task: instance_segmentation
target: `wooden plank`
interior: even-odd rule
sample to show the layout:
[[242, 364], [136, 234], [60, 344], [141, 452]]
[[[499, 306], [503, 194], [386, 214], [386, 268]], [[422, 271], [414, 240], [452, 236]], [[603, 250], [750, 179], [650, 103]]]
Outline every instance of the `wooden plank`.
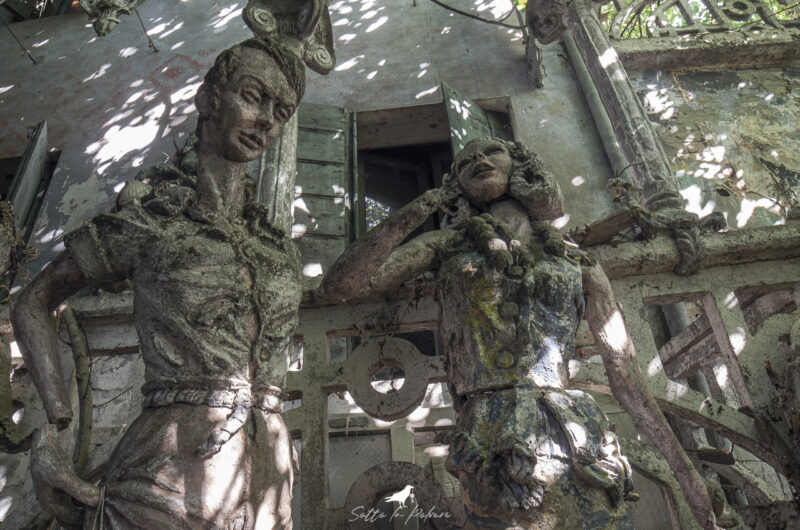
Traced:
[[349, 206], [342, 197], [330, 197], [305, 195], [294, 200], [294, 218], [292, 226], [292, 233], [299, 235], [310, 233], [346, 237], [349, 213]]
[[685, 354], [687, 350], [694, 348], [701, 340], [710, 335], [711, 331], [710, 325], [706, 315], [702, 314], [681, 332], [670, 339], [659, 351], [659, 355], [664, 363], [670, 362], [674, 360], [678, 357]]
[[308, 103], [302, 103], [299, 107], [297, 112], [300, 128], [319, 129], [344, 132], [348, 120], [346, 119], [347, 113], [343, 108], [329, 105]]
[[447, 114], [444, 105], [436, 104], [362, 112], [357, 113], [357, 126], [359, 137], [359, 149], [367, 150], [445, 142], [450, 142], [450, 137]]
[[313, 276], [314, 269], [320, 270], [325, 273], [344, 251], [346, 247], [346, 242], [344, 238], [330, 237], [325, 237], [313, 234], [307, 234], [294, 240], [301, 254], [301, 262], [304, 268], [304, 274]]
[[507, 112], [502, 112], [484, 109], [493, 137], [509, 141], [514, 141], [513, 132]]
[[[651, 392], [662, 410], [687, 419], [701, 426], [718, 432], [723, 436], [757, 456], [781, 472], [786, 471], [786, 463], [794, 460], [785, 447], [771, 440], [761, 433], [754, 419], [723, 403], [674, 382], [672, 391], [665, 393], [651, 388]], [[579, 389], [612, 394], [602, 365], [585, 362], [581, 362], [577, 373], [572, 372], [570, 376], [570, 386]]]
[[344, 197], [347, 193], [347, 178], [345, 165], [336, 163], [316, 162], [300, 160], [297, 165], [297, 176], [295, 186], [295, 196], [309, 194], [335, 196]]
[[15, 213], [15, 224], [19, 230], [26, 225], [26, 220], [38, 190], [47, 166], [47, 129], [46, 122], [40, 122], [35, 128], [31, 135], [20, 165], [14, 178], [12, 186], [9, 192], [9, 200], [13, 205]]
[[[730, 292], [726, 287], [707, 294], [702, 299], [702, 304], [721, 354], [721, 360], [727, 368], [727, 376], [729, 384], [724, 385], [726, 389], [732, 386], [739, 399], [738, 405], [743, 405], [755, 408], [752, 396], [745, 380], [740, 363], [744, 361], [739, 356], [748, 338], [746, 331], [747, 327], [740, 306], [728, 307], [728, 296]], [[752, 389], [769, 388], [770, 382], [763, 368], [750, 374], [762, 376], [753, 382]]]
[[485, 136], [493, 136], [487, 118], [482, 109], [476, 104], [463, 96], [444, 83], [442, 83], [442, 87], [449, 126], [451, 145], [454, 154], [456, 154], [472, 139]]
[[607, 243], [617, 234], [622, 230], [634, 226], [633, 216], [629, 210], [625, 209], [616, 212], [601, 220], [574, 230], [570, 235], [577, 244], [584, 247]]
[[668, 360], [662, 359], [664, 370], [667, 377], [673, 380], [682, 380], [687, 378], [697, 371], [713, 363], [713, 361], [719, 357], [719, 349], [713, 337], [709, 334], [686, 350]]
[[296, 113], [284, 126], [281, 136], [258, 160], [254, 161], [248, 169], [256, 175], [257, 186], [256, 191], [256, 201], [268, 207], [270, 221], [285, 230], [290, 228], [292, 220], [292, 202], [294, 198], [296, 169], [296, 151], [298, 136], [298, 121]]
[[347, 142], [345, 133], [338, 131], [333, 132], [329, 131], [300, 128], [298, 134], [297, 158], [303, 160], [330, 162], [344, 164], [347, 162], [346, 151]]

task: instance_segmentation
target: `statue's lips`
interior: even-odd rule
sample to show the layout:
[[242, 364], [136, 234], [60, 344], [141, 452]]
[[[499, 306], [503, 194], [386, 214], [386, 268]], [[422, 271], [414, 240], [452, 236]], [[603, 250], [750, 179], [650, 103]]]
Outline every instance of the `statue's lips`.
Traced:
[[483, 165], [475, 168], [473, 172], [473, 178], [480, 180], [486, 179], [492, 177], [496, 172], [496, 167], [492, 165]]
[[238, 136], [240, 142], [250, 149], [262, 149], [264, 145], [263, 141], [258, 135], [244, 132], [241, 132]]

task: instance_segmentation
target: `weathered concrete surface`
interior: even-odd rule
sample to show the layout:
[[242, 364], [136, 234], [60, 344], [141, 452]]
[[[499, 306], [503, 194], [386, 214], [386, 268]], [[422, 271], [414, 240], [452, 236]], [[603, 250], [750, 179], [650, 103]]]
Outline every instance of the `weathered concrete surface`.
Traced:
[[800, 132], [796, 125], [796, 118], [800, 113], [800, 67], [787, 66], [782, 68], [704, 72], [669, 72], [664, 70], [632, 73], [631, 77], [667, 152], [672, 169], [678, 178], [681, 190], [690, 210], [703, 216], [714, 210], [725, 212], [730, 227], [773, 225], [785, 216], [784, 212], [774, 199], [785, 205], [790, 199], [797, 201], [800, 187]]
[[607, 216], [616, 208], [607, 189], [607, 182], [613, 173], [597, 133], [593, 118], [576, 80], [570, 59], [559, 42], [545, 47], [543, 57], [546, 75], [544, 89], [523, 91], [510, 97], [510, 116], [518, 140], [538, 154], [543, 163], [559, 182], [565, 199], [565, 215], [554, 224], [559, 227], [576, 227]]
[[[240, 15], [244, 0], [220, 2], [213, 6], [193, 0], [185, 2], [147, 2], [138, 10], [160, 52], [151, 51], [136, 17], [125, 17], [111, 35], [98, 39], [84, 14], [66, 15], [12, 24], [15, 34], [28, 46], [39, 64], [35, 65], [19, 53], [17, 45], [7, 32], [0, 33], [3, 55], [3, 78], [0, 84], [0, 157], [18, 156], [25, 148], [27, 127], [47, 118], [52, 146], [64, 150], [31, 239], [43, 254], [30, 268], [39, 269], [60, 247], [60, 236], [112, 204], [116, 189], [141, 168], [162, 162], [194, 127], [193, 94], [218, 51], [250, 35]], [[441, 102], [439, 83], [445, 81], [471, 99], [521, 95], [529, 111], [518, 116], [517, 125], [538, 152], [550, 152], [555, 165], [546, 160], [566, 190], [578, 175], [587, 181], [607, 178], [607, 163], [597, 147], [583, 148], [596, 142], [592, 128], [560, 117], [561, 110], [584, 105], [557, 46], [544, 52], [549, 76], [559, 83], [535, 92], [526, 75], [524, 52], [519, 33], [458, 17], [426, 1], [411, 5], [405, 0], [339, 0], [330, 4], [339, 67], [326, 77], [310, 74], [305, 101], [341, 105], [355, 111]], [[603, 208], [587, 210], [588, 202], [580, 202], [573, 210], [571, 223], [588, 222], [587, 215], [603, 216]]]
[[761, 67], [772, 65], [780, 66], [793, 62], [800, 62], [800, 48], [797, 43], [800, 36], [800, 29], [790, 28], [779, 30], [768, 28], [759, 28], [751, 31], [736, 31], [720, 33], [690, 34], [674, 37], [669, 37], [615, 40], [614, 46], [627, 70], [649, 70], [655, 65], [665, 70], [694, 68], [707, 69], [712, 68], [716, 69], [742, 67]]
[[[703, 262], [703, 267], [708, 268], [721, 265], [733, 265], [758, 261], [774, 260], [800, 257], [800, 224], [792, 223], [788, 225], [739, 230], [703, 235], [702, 240], [708, 253]], [[675, 243], [666, 236], [658, 236], [650, 240], [593, 247], [591, 251], [602, 265], [608, 276], [612, 279], [641, 274], [654, 274], [671, 270], [679, 261], [680, 257]]]

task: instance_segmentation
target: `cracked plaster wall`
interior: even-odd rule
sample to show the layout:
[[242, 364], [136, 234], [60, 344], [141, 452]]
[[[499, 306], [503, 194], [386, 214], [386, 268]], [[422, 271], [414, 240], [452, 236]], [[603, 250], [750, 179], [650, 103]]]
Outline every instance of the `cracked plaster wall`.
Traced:
[[788, 66], [781, 68], [747, 69], [711, 71], [660, 71], [630, 72], [631, 79], [662, 141], [689, 208], [702, 216], [714, 210], [726, 212], [730, 228], [766, 226], [782, 223], [786, 213], [775, 202], [776, 197], [783, 205], [790, 194], [797, 200], [800, 187], [800, 129], [796, 118], [800, 115], [800, 66]]

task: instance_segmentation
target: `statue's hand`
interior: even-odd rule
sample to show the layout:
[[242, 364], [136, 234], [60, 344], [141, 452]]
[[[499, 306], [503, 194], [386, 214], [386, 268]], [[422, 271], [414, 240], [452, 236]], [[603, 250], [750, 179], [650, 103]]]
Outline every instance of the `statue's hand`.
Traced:
[[457, 199], [462, 195], [459, 187], [458, 187], [456, 179], [446, 179], [444, 186], [426, 191], [422, 196], [425, 200], [430, 201], [432, 206], [437, 209], [441, 209], [450, 215], [454, 215], [453, 210], [456, 206]]
[[558, 218], [564, 215], [563, 207], [564, 203], [562, 190], [555, 179], [543, 169], [531, 175], [527, 174], [515, 174], [511, 176], [509, 183], [509, 190], [512, 196], [516, 199], [525, 207], [532, 219], [550, 220]]
[[467, 473], [472, 474], [476, 473], [483, 463], [485, 459], [485, 450], [471, 435], [460, 433], [451, 441], [450, 452], [452, 463], [456, 465], [450, 471], [457, 476], [460, 469]]
[[61, 442], [56, 425], [46, 423], [35, 435], [32, 449], [30, 469], [37, 497], [44, 508], [54, 514], [63, 527], [81, 527], [83, 509], [72, 500], [88, 506], [97, 506], [99, 499], [99, 488], [79, 479], [72, 466], [72, 462]]
[[676, 274], [687, 275], [695, 274], [699, 270], [706, 252], [699, 238], [702, 231], [718, 231], [725, 227], [725, 219], [721, 212], [714, 212], [701, 220], [696, 214], [677, 208], [668, 208], [652, 212], [652, 217], [671, 231], [681, 256], [681, 260], [675, 269]]
[[587, 465], [575, 461], [575, 468], [578, 475], [593, 485], [606, 491], [613, 506], [618, 506], [623, 500], [632, 501], [638, 500], [639, 496], [633, 492], [632, 471], [627, 459], [621, 453], [616, 435], [609, 431], [605, 431], [603, 438], [603, 444], [597, 459], [594, 463]]

